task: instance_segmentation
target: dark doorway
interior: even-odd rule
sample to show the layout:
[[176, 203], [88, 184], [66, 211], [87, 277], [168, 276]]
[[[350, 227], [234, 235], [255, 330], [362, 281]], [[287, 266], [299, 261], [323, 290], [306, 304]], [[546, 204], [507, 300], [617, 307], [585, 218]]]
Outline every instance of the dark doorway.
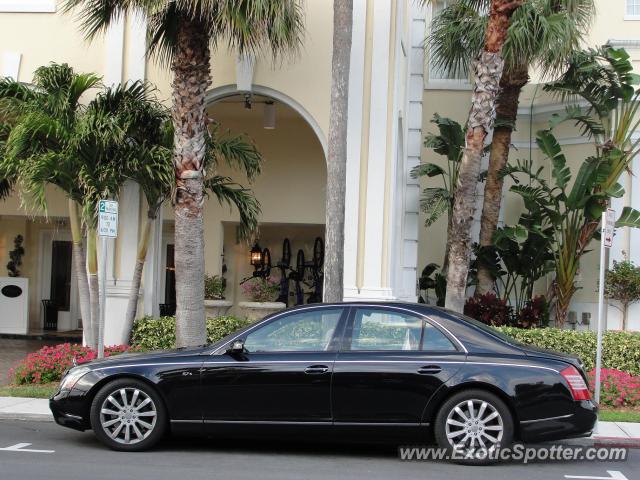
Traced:
[[50, 298], [55, 304], [58, 311], [70, 311], [71, 302], [72, 248], [72, 241], [56, 241], [52, 241], [52, 256], [51, 277]]

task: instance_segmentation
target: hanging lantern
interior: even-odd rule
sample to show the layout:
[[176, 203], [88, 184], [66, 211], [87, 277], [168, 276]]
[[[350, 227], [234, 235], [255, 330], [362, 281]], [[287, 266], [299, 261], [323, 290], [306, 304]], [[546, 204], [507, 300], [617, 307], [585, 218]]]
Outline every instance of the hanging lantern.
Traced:
[[263, 252], [257, 241], [256, 242], [250, 251], [250, 264], [256, 269], [260, 268], [263, 264]]

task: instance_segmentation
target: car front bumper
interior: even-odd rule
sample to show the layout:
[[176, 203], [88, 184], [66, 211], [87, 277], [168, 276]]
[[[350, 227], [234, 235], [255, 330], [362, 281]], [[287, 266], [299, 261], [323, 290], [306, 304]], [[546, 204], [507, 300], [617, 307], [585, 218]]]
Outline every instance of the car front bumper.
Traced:
[[70, 391], [59, 391], [49, 400], [49, 406], [55, 421], [59, 425], [81, 431], [86, 430], [90, 428], [89, 414], [88, 410], [85, 406], [84, 400], [85, 392], [78, 391], [74, 389]]

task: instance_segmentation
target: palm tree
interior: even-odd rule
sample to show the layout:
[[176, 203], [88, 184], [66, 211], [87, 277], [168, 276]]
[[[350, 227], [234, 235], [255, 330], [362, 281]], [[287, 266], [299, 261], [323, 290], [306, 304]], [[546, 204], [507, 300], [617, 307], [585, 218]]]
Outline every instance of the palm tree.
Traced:
[[[13, 183], [12, 179], [8, 178], [0, 178], [0, 201], [3, 200], [11, 195], [13, 187]], [[4, 149], [6, 144], [6, 140], [10, 131], [10, 126], [6, 123], [0, 123], [0, 158], [4, 157]]]
[[0, 160], [0, 176], [13, 179], [35, 200], [36, 204], [46, 213], [46, 198], [44, 194], [44, 185], [51, 184], [61, 189], [67, 196], [72, 237], [74, 263], [77, 276], [81, 315], [85, 339], [90, 346], [95, 342], [94, 329], [91, 321], [88, 282], [79, 207], [83, 197], [75, 174], [79, 169], [78, 158], [67, 150], [69, 139], [76, 128], [77, 120], [83, 109], [78, 100], [83, 94], [99, 85], [100, 78], [92, 74], [76, 74], [67, 64], [54, 64], [36, 69], [32, 87], [7, 79], [0, 80], [0, 97], [3, 101], [3, 109], [11, 119], [11, 130], [7, 138], [4, 154]]
[[176, 346], [198, 345], [206, 342], [204, 302], [204, 238], [203, 234], [204, 168], [208, 121], [205, 109], [205, 97], [211, 81], [210, 50], [223, 41], [241, 54], [259, 52], [266, 46], [274, 56], [292, 51], [300, 45], [303, 28], [302, 8], [299, 0], [90, 0], [65, 0], [64, 11], [79, 7], [79, 17], [88, 38], [93, 38], [108, 28], [111, 23], [130, 13], [146, 15], [148, 28], [148, 49], [163, 63], [170, 64], [173, 72], [172, 115], [175, 130], [173, 152], [175, 171], [175, 256], [177, 301], [176, 318]]
[[347, 137], [349, 70], [352, 39], [352, 24], [353, 0], [335, 0], [333, 4], [334, 12], [331, 101], [327, 165], [326, 212], [325, 232], [326, 252], [324, 267], [324, 287], [323, 294], [325, 302], [338, 302], [343, 300], [345, 197], [346, 185]]
[[[510, 149], [512, 132], [515, 125], [519, 100], [522, 89], [529, 81], [529, 71], [533, 66], [550, 78], [562, 69], [567, 59], [580, 45], [591, 24], [595, 9], [593, 0], [529, 0], [515, 11], [511, 19], [503, 49], [505, 64], [500, 83], [500, 89], [496, 103], [496, 123], [494, 129], [485, 188], [479, 242], [481, 248], [491, 248], [498, 221], [502, 197], [503, 177], [500, 173], [507, 163]], [[434, 21], [429, 39], [434, 65], [441, 69], [455, 73], [463, 71], [465, 67], [481, 50], [488, 19], [482, 12], [486, 10], [490, 0], [460, 0], [442, 11]], [[479, 262], [476, 296], [492, 291], [495, 280], [490, 273], [490, 267]]]
[[[47, 213], [46, 185], [55, 185], [65, 192], [69, 200], [70, 227], [72, 234], [75, 266], [78, 278], [81, 311], [87, 344], [95, 348], [98, 343], [98, 332], [103, 331], [98, 324], [99, 314], [97, 255], [97, 204], [100, 199], [116, 198], [126, 178], [126, 165], [131, 153], [131, 132], [135, 124], [131, 105], [148, 102], [148, 86], [138, 82], [101, 91], [86, 105], [79, 105], [79, 97], [89, 89], [99, 85], [100, 78], [92, 74], [77, 74], [67, 65], [53, 65], [37, 69], [32, 88], [7, 79], [0, 83], [0, 98], [4, 98], [17, 119], [7, 139], [4, 156], [0, 165], [0, 174], [14, 178], [36, 207]], [[87, 239], [86, 257], [83, 249], [83, 224]]]
[[488, 25], [484, 33], [482, 47], [472, 65], [474, 90], [467, 124], [466, 143], [459, 169], [458, 180], [455, 192], [452, 220], [450, 227], [450, 242], [445, 305], [454, 311], [462, 312], [464, 304], [470, 257], [470, 233], [475, 207], [475, 190], [479, 174], [482, 154], [486, 137], [493, 127], [495, 112], [495, 105], [504, 64], [502, 49], [506, 39], [511, 17], [524, 0], [490, 0]]
[[[143, 222], [126, 313], [124, 330], [129, 338], [136, 316], [142, 275], [147, 253], [151, 225], [155, 220], [162, 205], [171, 195], [174, 182], [174, 169], [172, 157], [173, 130], [169, 113], [158, 102], [143, 102], [134, 107], [132, 113], [136, 120], [136, 124], [127, 143], [131, 149], [126, 168], [128, 176], [140, 186], [147, 204], [147, 214]], [[249, 142], [241, 135], [219, 134], [219, 128], [214, 128], [209, 132], [205, 162], [206, 169], [215, 173], [218, 163], [223, 161], [232, 166], [242, 169], [251, 182], [260, 171], [262, 157], [253, 144]], [[220, 203], [226, 203], [237, 208], [240, 214], [240, 224], [239, 233], [242, 238], [249, 238], [257, 228], [260, 207], [252, 192], [226, 177], [210, 174], [205, 180], [205, 191], [213, 193]]]

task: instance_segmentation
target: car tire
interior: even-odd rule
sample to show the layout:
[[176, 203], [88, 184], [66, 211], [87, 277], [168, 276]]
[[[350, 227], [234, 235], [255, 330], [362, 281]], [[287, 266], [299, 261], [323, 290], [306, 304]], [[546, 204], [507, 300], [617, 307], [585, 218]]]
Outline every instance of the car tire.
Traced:
[[166, 430], [168, 417], [163, 401], [155, 389], [143, 381], [131, 378], [122, 378], [108, 383], [101, 388], [93, 399], [90, 412], [90, 422], [95, 435], [101, 442], [113, 450], [122, 451], [142, 451], [150, 448], [162, 438]]
[[434, 435], [438, 446], [447, 450], [449, 459], [457, 463], [476, 465], [496, 463], [495, 451], [512, 445], [514, 433], [514, 424], [511, 412], [503, 400], [496, 395], [488, 391], [479, 389], [460, 391], [447, 399], [440, 408], [435, 418]]

